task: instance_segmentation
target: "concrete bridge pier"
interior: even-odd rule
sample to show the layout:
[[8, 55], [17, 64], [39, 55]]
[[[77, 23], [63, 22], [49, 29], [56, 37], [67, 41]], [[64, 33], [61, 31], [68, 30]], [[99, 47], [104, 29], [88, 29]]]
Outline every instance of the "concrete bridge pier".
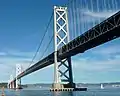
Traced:
[[21, 77], [19, 80], [17, 76], [22, 73], [22, 68], [20, 64], [17, 64], [16, 67], [16, 79], [13, 78], [13, 75], [10, 75], [10, 80], [8, 82], [8, 88], [11, 89], [21, 89]]
[[10, 90], [12, 88], [11, 84], [10, 82], [9, 86]]
[[12, 81], [8, 83], [8, 86], [7, 84], [8, 89], [14, 89], [15, 87], [15, 83], [16, 82]]
[[13, 75], [10, 75], [10, 80], [8, 82], [8, 88], [10, 89], [14, 88], [15, 85], [13, 79]]
[[17, 80], [16, 78], [15, 84], [15, 86], [16, 84], [15, 89], [21, 89], [21, 79]]
[[10, 80], [8, 80], [7, 88], [10, 89]]

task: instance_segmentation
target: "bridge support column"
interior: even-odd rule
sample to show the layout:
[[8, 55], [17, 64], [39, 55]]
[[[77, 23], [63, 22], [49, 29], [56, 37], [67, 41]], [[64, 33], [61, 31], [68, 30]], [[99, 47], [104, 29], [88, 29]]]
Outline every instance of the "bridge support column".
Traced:
[[13, 89], [17, 88], [15, 86], [15, 81], [13, 81], [12, 84], [12, 89]]
[[11, 89], [13, 89], [13, 82], [11, 82]]
[[[58, 90], [58, 89], [69, 88], [75, 88], [75, 84], [73, 83], [72, 70], [71, 61], [71, 57], [67, 58], [63, 60], [62, 61], [59, 57], [58, 59], [57, 50], [64, 45], [66, 45], [69, 41], [69, 36], [68, 21], [67, 11], [67, 7], [60, 7], [54, 6], [54, 45], [55, 49], [54, 58], [54, 80], [53, 89]], [[63, 71], [64, 70], [60, 67], [65, 67], [65, 70]]]
[[11, 90], [13, 87], [13, 75], [10, 75], [10, 80], [8, 81], [9, 87]]
[[16, 90], [18, 87], [18, 80], [16, 79], [15, 83], [16, 81]]
[[10, 89], [10, 84], [8, 84], [8, 89]]
[[10, 89], [12, 89], [12, 81], [10, 84]]
[[10, 89], [10, 80], [8, 80], [7, 88]]
[[9, 84], [9, 88], [11, 89], [11, 81]]
[[18, 80], [17, 78], [15, 82], [15, 87], [16, 89], [20, 89], [21, 87], [21, 79]]

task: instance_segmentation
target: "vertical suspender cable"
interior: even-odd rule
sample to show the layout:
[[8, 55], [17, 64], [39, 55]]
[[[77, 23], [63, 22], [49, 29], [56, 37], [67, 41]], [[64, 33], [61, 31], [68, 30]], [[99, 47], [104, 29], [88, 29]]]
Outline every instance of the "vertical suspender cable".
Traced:
[[[100, 11], [99, 6], [100, 8], [99, 4], [99, 0], [97, 0], [96, 4], [97, 2], [96, 7], [97, 5], [97, 13], [99, 14]], [[100, 18], [98, 16], [98, 20], [97, 24], [100, 23]]]
[[[91, 12], [95, 12], [93, 10], [93, 2], [92, 1], [94, 0], [90, 0], [90, 2]], [[94, 20], [93, 17], [91, 18], [92, 22], [92, 24], [91, 22], [93, 28], [94, 24]]]
[[42, 60], [45, 54], [49, 48], [53, 38], [53, 34], [49, 42], [42, 55], [40, 56], [42, 56], [41, 58]]
[[76, 37], [79, 36], [78, 23], [79, 23], [78, 19], [79, 13], [78, 14], [79, 9], [78, 11], [78, 6], [76, 5], [78, 5], [77, 1], [79, 0], [75, 0], [75, 12], [76, 16], [75, 14], [76, 23], [76, 27], [75, 25], [76, 29]]
[[77, 3], [77, 15], [78, 21], [77, 19], [78, 23], [77, 21], [78, 25], [78, 35], [81, 35], [81, 26], [80, 17], [81, 19], [80, 13], [81, 11], [80, 6], [80, 2], [77, 0], [79, 2], [75, 2]]
[[69, 19], [69, 24], [70, 22], [69, 27], [71, 29], [69, 29], [71, 33], [71, 34], [70, 36], [72, 41], [73, 37], [73, 31], [74, 33], [73, 26], [73, 17], [72, 10], [72, 6], [73, 5], [69, 4], [69, 16], [70, 14]]
[[75, 1], [73, 1], [73, 17], [74, 23], [73, 21], [74, 31], [74, 39], [76, 36], [76, 24], [75, 11]]
[[[88, 6], [88, 2], [89, 1], [85, 0], [86, 8], [87, 11], [90, 11], [88, 7], [90, 6]], [[88, 30], [89, 22], [88, 24], [88, 19], [85, 20], [86, 22], [85, 21], [86, 25], [86, 32]]]
[[114, 0], [115, 4], [115, 9], [117, 12], [118, 9], [117, 2], [118, 1]]

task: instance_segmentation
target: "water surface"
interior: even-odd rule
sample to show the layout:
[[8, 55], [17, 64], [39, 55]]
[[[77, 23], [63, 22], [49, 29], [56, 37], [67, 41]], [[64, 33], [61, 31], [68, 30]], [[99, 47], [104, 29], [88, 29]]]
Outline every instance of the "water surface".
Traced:
[[[5, 92], [5, 96], [120, 96], [120, 88], [111, 88], [113, 89], [109, 88], [111, 89], [88, 89], [88, 91], [83, 92], [79, 91], [69, 92], [51, 92], [48, 90], [38, 89], [40, 90], [36, 89], [27, 89], [17, 90], [13, 90], [5, 89], [4, 94]], [[0, 90], [0, 94], [3, 94], [1, 92]]]

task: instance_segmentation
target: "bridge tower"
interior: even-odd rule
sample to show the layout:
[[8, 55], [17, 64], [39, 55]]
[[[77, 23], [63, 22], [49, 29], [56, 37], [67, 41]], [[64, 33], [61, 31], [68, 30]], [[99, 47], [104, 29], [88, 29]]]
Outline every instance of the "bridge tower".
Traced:
[[[58, 90], [56, 89], [67, 88], [75, 88], [75, 84], [73, 83], [72, 70], [71, 61], [71, 57], [69, 57], [63, 60], [59, 60], [57, 53], [57, 51], [61, 46], [66, 45], [69, 41], [69, 33], [68, 22], [68, 18], [67, 7], [62, 7], [54, 6], [54, 49], [55, 47], [54, 51], [55, 49], [54, 56], [54, 80], [53, 89], [54, 89]], [[64, 71], [63, 69], [62, 67], [64, 67]]]
[[20, 88], [21, 86], [21, 79], [17, 79], [17, 77], [22, 71], [22, 66], [20, 64], [16, 64], [16, 80], [15, 85], [16, 83], [16, 89]]

